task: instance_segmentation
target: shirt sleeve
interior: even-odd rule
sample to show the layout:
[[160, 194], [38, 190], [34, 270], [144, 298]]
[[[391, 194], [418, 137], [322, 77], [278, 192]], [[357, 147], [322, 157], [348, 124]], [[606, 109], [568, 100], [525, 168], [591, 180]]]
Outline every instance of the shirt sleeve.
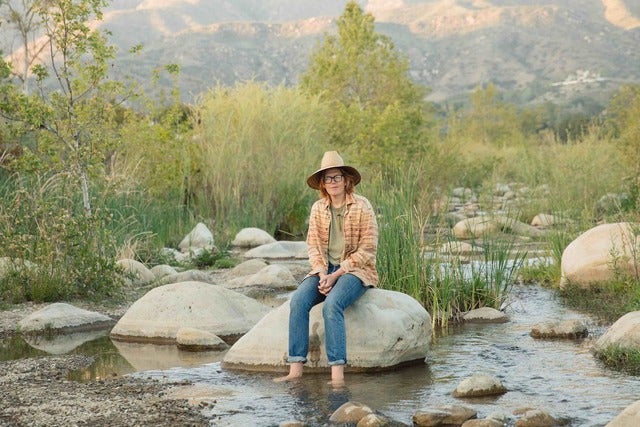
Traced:
[[349, 254], [341, 264], [341, 267], [348, 272], [358, 269], [364, 270], [375, 265], [375, 261], [378, 241], [378, 229], [376, 217], [372, 207], [368, 200], [363, 199], [361, 212], [357, 219], [359, 222], [357, 226], [359, 230], [355, 251]]
[[309, 227], [307, 237], [308, 256], [311, 267], [311, 271], [309, 275], [317, 274], [324, 270], [326, 270], [324, 258], [321, 252], [322, 243], [321, 242], [321, 231], [319, 227], [321, 227], [320, 213], [320, 205], [316, 202], [312, 207], [309, 219]]

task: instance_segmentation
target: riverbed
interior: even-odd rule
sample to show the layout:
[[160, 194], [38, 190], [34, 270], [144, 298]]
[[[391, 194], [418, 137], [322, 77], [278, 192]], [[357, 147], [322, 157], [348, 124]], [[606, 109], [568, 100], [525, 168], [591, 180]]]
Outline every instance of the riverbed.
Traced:
[[[55, 349], [58, 354], [90, 355], [95, 359], [94, 365], [71, 371], [68, 376], [70, 382], [88, 383], [121, 376], [134, 380], [154, 380], [171, 385], [162, 394], [165, 399], [188, 399], [214, 426], [272, 426], [291, 420], [305, 421], [310, 425], [326, 425], [331, 413], [345, 401], [358, 401], [399, 422], [411, 425], [411, 417], [417, 410], [459, 403], [474, 408], [480, 419], [496, 412], [504, 414], [511, 426], [517, 418], [513, 412], [523, 408], [541, 408], [570, 426], [603, 426], [640, 397], [640, 379], [605, 367], [590, 353], [592, 342], [606, 330], [607, 325], [578, 312], [564, 308], [551, 290], [536, 285], [515, 285], [505, 309], [511, 321], [500, 324], [466, 324], [449, 328], [447, 332], [434, 337], [427, 359], [422, 363], [388, 372], [348, 375], [346, 388], [332, 389], [325, 375], [309, 375], [294, 383], [273, 383], [274, 374], [224, 370], [220, 367], [224, 352], [193, 353], [180, 351], [176, 347], [114, 342], [104, 333], [81, 338], [75, 344], [28, 343], [18, 336], [5, 339], [0, 347], [2, 360], [45, 356]], [[582, 340], [535, 340], [528, 334], [537, 322], [579, 318], [588, 324], [589, 337]], [[509, 391], [499, 397], [476, 399], [456, 399], [451, 393], [461, 381], [475, 373], [486, 373], [499, 378]]]

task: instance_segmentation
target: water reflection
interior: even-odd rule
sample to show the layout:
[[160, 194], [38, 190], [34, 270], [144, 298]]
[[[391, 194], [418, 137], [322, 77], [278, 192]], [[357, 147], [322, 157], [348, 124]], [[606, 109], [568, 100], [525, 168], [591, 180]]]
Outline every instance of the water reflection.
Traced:
[[198, 366], [203, 364], [222, 360], [226, 351], [218, 352], [211, 351], [199, 352], [192, 352], [180, 350], [174, 345], [159, 345], [144, 343], [138, 343], [126, 342], [114, 340], [113, 345], [122, 356], [133, 366], [136, 371], [143, 371], [168, 369], [174, 367], [191, 367]]
[[24, 336], [24, 341], [34, 348], [50, 354], [57, 355], [66, 354], [71, 352], [83, 344], [87, 342], [93, 341], [108, 334], [109, 330], [96, 330], [92, 331], [87, 331], [56, 335], [28, 335]]

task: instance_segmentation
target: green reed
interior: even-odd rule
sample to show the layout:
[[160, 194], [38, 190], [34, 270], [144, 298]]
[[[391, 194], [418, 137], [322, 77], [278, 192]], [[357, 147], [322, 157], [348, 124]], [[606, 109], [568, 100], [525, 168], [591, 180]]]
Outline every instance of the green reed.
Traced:
[[505, 302], [527, 253], [518, 250], [513, 239], [485, 238], [475, 244], [481, 255], [471, 262], [454, 251], [445, 249], [455, 241], [448, 232], [437, 232], [427, 248], [425, 241], [425, 229], [434, 226], [438, 230], [446, 229], [444, 224], [432, 223], [438, 219], [430, 216], [428, 210], [429, 203], [419, 197], [427, 192], [418, 191], [420, 181], [413, 170], [407, 170], [400, 174], [393, 175], [392, 179], [381, 177], [373, 186], [373, 201], [379, 213], [378, 217], [380, 234], [379, 238], [378, 261], [382, 288], [398, 291], [411, 295], [425, 307], [432, 317], [433, 324], [446, 328], [450, 321], [458, 320], [462, 314], [472, 309], [487, 306], [499, 309]]

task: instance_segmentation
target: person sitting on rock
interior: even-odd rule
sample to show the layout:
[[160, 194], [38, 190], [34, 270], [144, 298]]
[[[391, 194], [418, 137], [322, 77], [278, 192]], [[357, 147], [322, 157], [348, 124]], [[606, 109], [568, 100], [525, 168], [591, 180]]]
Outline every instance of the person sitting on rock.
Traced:
[[378, 231], [375, 213], [369, 201], [364, 197], [354, 193], [354, 189], [361, 179], [360, 173], [353, 167], [345, 165], [341, 156], [335, 151], [324, 152], [320, 168], [307, 179], [307, 184], [320, 192], [321, 197], [312, 207], [310, 215], [307, 242], [311, 270], [293, 294], [290, 301], [288, 354], [289, 374], [274, 381], [286, 381], [302, 377], [303, 369], [309, 350], [309, 314], [312, 307], [322, 302], [325, 334], [325, 346], [328, 362], [331, 368], [331, 383], [335, 386], [344, 385], [344, 369], [347, 362], [344, 310], [365, 293], [368, 288], [376, 286], [378, 281], [376, 262]]

